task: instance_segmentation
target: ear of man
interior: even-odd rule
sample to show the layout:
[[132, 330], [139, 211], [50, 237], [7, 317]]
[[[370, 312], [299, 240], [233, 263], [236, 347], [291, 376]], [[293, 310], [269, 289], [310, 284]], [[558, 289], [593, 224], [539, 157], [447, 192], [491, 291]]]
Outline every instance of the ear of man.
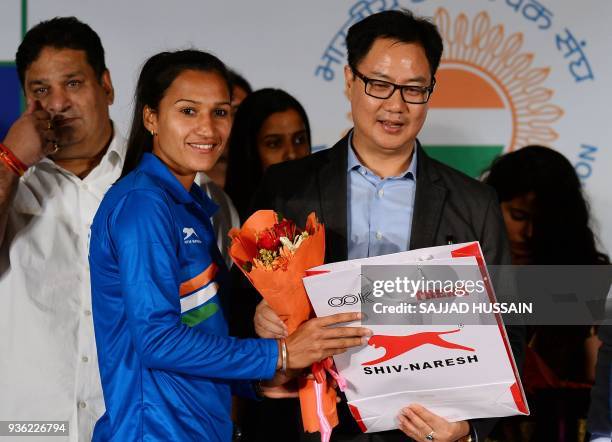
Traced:
[[354, 74], [350, 66], [348, 64], [344, 66], [345, 86], [345, 90], [347, 95], [349, 95], [352, 87], [353, 87], [355, 78]]
[[113, 104], [114, 100], [114, 89], [111, 78], [109, 70], [107, 68], [102, 75], [101, 80], [101, 84], [106, 94], [107, 98], [107, 102], [109, 106]]

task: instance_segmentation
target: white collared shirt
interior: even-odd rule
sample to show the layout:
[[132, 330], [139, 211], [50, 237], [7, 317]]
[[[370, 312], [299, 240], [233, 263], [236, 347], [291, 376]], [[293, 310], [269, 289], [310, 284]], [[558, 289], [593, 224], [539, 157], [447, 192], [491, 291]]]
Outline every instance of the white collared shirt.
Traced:
[[[105, 411], [100, 381], [91, 310], [90, 280], [87, 255], [90, 226], [103, 195], [119, 177], [125, 156], [126, 142], [117, 132], [100, 163], [82, 180], [46, 158], [26, 172], [18, 184], [16, 196], [10, 209], [5, 238], [0, 248], [0, 421], [13, 420], [69, 421], [69, 438], [53, 438], [65, 441], [89, 441], [96, 421]], [[25, 442], [29, 437], [19, 437]]]

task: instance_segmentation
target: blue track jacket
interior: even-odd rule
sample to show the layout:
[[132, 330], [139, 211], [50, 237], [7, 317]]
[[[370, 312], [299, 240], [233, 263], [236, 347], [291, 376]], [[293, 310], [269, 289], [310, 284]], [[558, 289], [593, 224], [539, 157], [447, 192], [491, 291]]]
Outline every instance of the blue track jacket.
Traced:
[[227, 271], [219, 252], [209, 219], [217, 207], [194, 183], [189, 193], [156, 156], [146, 153], [138, 167], [112, 187], [105, 196], [93, 222], [90, 241], [90, 266], [94, 325], [106, 411], [95, 426], [93, 441], [231, 441], [232, 423], [230, 418], [231, 394], [253, 395], [250, 380], [272, 378], [279, 353], [275, 340], [252, 339], [239, 340], [228, 336], [228, 330], [222, 307], [223, 291], [226, 287]]

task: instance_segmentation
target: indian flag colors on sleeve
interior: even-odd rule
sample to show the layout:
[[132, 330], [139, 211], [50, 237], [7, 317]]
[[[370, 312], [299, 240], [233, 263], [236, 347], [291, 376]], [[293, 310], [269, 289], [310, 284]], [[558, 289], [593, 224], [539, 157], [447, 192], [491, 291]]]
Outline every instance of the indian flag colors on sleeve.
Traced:
[[179, 290], [180, 294], [181, 315], [181, 319], [183, 323], [191, 327], [195, 326], [212, 316], [219, 310], [219, 306], [215, 298], [219, 288], [218, 284], [214, 279], [217, 273], [218, 269], [215, 263], [211, 263], [205, 270], [196, 276], [182, 283]]
[[512, 145], [514, 126], [513, 112], [500, 83], [477, 67], [462, 63], [453, 63], [445, 62], [436, 73], [437, 83], [431, 98], [427, 121], [419, 138], [423, 141], [424, 148], [430, 156], [473, 177], [478, 177], [489, 166], [493, 159], [502, 153], [505, 147]]

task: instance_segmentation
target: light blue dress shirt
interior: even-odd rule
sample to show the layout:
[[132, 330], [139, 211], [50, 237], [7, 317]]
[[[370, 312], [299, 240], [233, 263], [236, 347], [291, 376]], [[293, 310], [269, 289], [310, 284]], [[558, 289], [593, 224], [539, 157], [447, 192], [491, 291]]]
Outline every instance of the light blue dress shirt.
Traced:
[[352, 259], [376, 256], [409, 250], [416, 186], [417, 154], [416, 147], [410, 164], [407, 170], [399, 175], [382, 179], [368, 168], [361, 164], [353, 149], [352, 132], [349, 137], [347, 186], [348, 194], [348, 258]]

